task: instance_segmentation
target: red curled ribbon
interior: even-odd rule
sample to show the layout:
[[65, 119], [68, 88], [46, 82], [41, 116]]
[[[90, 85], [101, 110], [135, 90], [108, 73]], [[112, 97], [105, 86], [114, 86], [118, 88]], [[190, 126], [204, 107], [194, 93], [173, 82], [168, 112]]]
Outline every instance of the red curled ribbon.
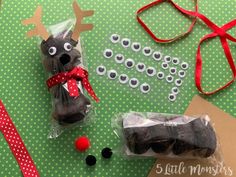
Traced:
[[6, 110], [3, 104], [0, 99], [0, 130], [3, 134], [20, 168], [24, 177], [39, 177], [39, 175], [35, 165], [20, 136], [18, 132]]
[[75, 96], [73, 97], [79, 96], [79, 91], [77, 85], [77, 80], [80, 80], [82, 84], [82, 85], [87, 91], [93, 99], [97, 102], [99, 102], [99, 98], [97, 97], [90, 84], [88, 78], [88, 72], [84, 69], [80, 67], [74, 67], [71, 71], [60, 73], [57, 74], [53, 76], [46, 81], [48, 88], [50, 88], [61, 83], [63, 83], [67, 82], [68, 86], [68, 89], [70, 96]]
[[[213, 32], [204, 36], [200, 41], [198, 45], [196, 56], [195, 77], [195, 84], [198, 90], [202, 93], [206, 95], [210, 95], [224, 89], [230, 85], [235, 81], [236, 77], [236, 69], [232, 55], [229, 46], [227, 39], [233, 42], [236, 42], [236, 39], [226, 32], [227, 31], [235, 26], [236, 26], [236, 19], [235, 19], [220, 27], [213, 23], [212, 21], [202, 14], [198, 12], [198, 1], [196, 0], [196, 2], [195, 11], [191, 11], [184, 9], [183, 8], [179, 6], [171, 0], [158, 0], [144, 6], [137, 11], [137, 19], [138, 21], [148, 34], [157, 42], [167, 43], [168, 42], [172, 42], [185, 35], [191, 32], [196, 21], [196, 18], [198, 18], [204, 22]], [[142, 20], [139, 16], [142, 12], [152, 7], [161, 3], [163, 2], [170, 2], [173, 7], [174, 7], [183, 14], [186, 15], [194, 17], [194, 18], [190, 26], [187, 31], [171, 39], [161, 39], [156, 37], [155, 35]], [[202, 64], [201, 49], [201, 45], [205, 40], [214, 38], [215, 37], [219, 37], [221, 42], [222, 47], [224, 50], [225, 55], [232, 72], [232, 79], [224, 85], [217, 89], [213, 91], [209, 92], [205, 92], [202, 88], [201, 84], [202, 76]]]

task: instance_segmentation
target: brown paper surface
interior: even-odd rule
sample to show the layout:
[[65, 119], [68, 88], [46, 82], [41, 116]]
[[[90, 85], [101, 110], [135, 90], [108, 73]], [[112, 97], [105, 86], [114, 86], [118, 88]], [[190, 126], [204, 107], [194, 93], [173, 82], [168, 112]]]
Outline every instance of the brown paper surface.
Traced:
[[199, 96], [195, 96], [189, 105], [185, 113], [187, 115], [193, 115], [208, 114], [210, 117], [217, 134], [218, 138], [220, 142], [221, 151], [224, 162], [218, 163], [214, 165], [205, 162], [200, 160], [170, 160], [158, 159], [155, 163], [148, 176], [149, 177], [174, 177], [178, 176], [185, 177], [197, 177], [201, 176], [206, 177], [210, 177], [214, 176], [221, 177], [231, 176], [236, 177], [236, 141], [235, 137], [236, 131], [236, 119], [226, 113], [222, 110], [208, 102]]

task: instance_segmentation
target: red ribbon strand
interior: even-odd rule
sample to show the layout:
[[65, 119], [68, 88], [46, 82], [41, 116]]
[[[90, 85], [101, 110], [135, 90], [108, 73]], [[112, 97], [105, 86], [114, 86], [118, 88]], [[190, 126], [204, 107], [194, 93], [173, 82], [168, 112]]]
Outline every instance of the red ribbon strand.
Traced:
[[[195, 84], [198, 90], [203, 94], [207, 95], [211, 95], [219, 91], [224, 89], [230, 85], [235, 81], [236, 77], [236, 69], [232, 55], [229, 47], [228, 40], [233, 41], [231, 42], [236, 42], [236, 38], [232, 37], [231, 35], [227, 33], [227, 31], [235, 26], [236, 26], [236, 19], [233, 20], [220, 27], [213, 23], [212, 21], [202, 14], [198, 12], [198, 1], [196, 0], [195, 7], [195, 11], [191, 11], [184, 9], [175, 3], [171, 0], [157, 0], [145, 6], [144, 6], [137, 11], [137, 20], [148, 34], [157, 42], [163, 43], [172, 42], [185, 35], [189, 34], [192, 30], [195, 24], [197, 18], [198, 18], [204, 22], [213, 32], [204, 36], [199, 42], [196, 54], [195, 78]], [[224, 85], [217, 89], [213, 91], [207, 92], [203, 90], [201, 85], [202, 75], [202, 65], [201, 48], [201, 44], [208, 39], [210, 39], [214, 38], [219, 36], [221, 43], [223, 49], [229, 65], [232, 72], [232, 79], [229, 81]], [[193, 17], [193, 20], [187, 31], [173, 38], [169, 39], [161, 39], [156, 37], [156, 36], [144, 22], [139, 16], [143, 11], [147, 10], [152, 7], [161, 3], [163, 2], [168, 2], [179, 11], [183, 14], [188, 16]]]
[[97, 102], [99, 102], [99, 98], [97, 97], [90, 84], [88, 78], [88, 72], [84, 69], [80, 67], [76, 67], [71, 70], [71, 71], [60, 73], [57, 74], [48, 79], [46, 83], [47, 83], [48, 88], [50, 88], [56, 85], [67, 82], [69, 94], [73, 97], [79, 96], [79, 91], [77, 85], [77, 80], [80, 80], [82, 84], [82, 85], [87, 91], [93, 99]]
[[20, 168], [24, 177], [39, 177], [39, 175], [35, 165], [20, 136], [18, 132], [6, 110], [3, 104], [0, 99], [0, 130], [3, 134]]

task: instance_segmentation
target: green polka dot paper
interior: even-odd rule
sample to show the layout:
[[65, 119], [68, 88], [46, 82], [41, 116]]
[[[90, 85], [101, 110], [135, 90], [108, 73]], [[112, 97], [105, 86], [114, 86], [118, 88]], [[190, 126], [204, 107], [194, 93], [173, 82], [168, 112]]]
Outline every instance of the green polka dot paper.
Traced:
[[[210, 31], [202, 22], [198, 21], [191, 34], [173, 43], [167, 44], [157, 44], [148, 36], [136, 21], [135, 14], [137, 9], [151, 1], [147, 0], [91, 1], [82, 0], [78, 1], [83, 9], [95, 9], [95, 15], [85, 20], [87, 22], [92, 22], [95, 26], [93, 31], [82, 34], [90, 78], [94, 89], [101, 100], [99, 104], [94, 103], [96, 107], [96, 120], [88, 126], [67, 131], [55, 140], [48, 140], [47, 136], [50, 129], [49, 115], [51, 110], [51, 99], [45, 84], [45, 75], [41, 60], [36, 38], [27, 39], [24, 34], [31, 27], [26, 27], [21, 24], [21, 20], [30, 17], [39, 3], [43, 6], [43, 21], [46, 26], [60, 22], [73, 17], [72, 1], [47, 0], [43, 1], [30, 0], [20, 1], [14, 0], [10, 1], [4, 0], [0, 12], [0, 97], [4, 103], [39, 170], [41, 176], [50, 176], [61, 177], [70, 176], [83, 177], [87, 176], [94, 177], [146, 177], [154, 162], [154, 159], [125, 159], [115, 154], [110, 160], [103, 160], [99, 152], [106, 146], [115, 149], [120, 142], [114, 134], [110, 124], [113, 115], [119, 112], [136, 111], [150, 111], [170, 113], [183, 113], [193, 96], [198, 93], [194, 84], [194, 73], [195, 55], [198, 42], [202, 36]], [[175, 56], [189, 63], [189, 69], [180, 90], [178, 97], [175, 102], [169, 102], [166, 96], [171, 88], [169, 84], [138, 73], [133, 69], [129, 70], [113, 61], [106, 61], [103, 56], [103, 50], [108, 47], [127, 56], [133, 56], [135, 61], [143, 60], [148, 65], [160, 68], [153, 60], [141, 57], [129, 49], [125, 50], [120, 45], [112, 45], [109, 41], [109, 35], [116, 33], [139, 42], [145, 46], [149, 46], [171, 56]], [[202, 45], [203, 67], [203, 86], [208, 90], [215, 89], [231, 78], [231, 74], [229, 68], [220, 45], [219, 39], [216, 38]], [[191, 22], [166, 3], [146, 11], [142, 17], [152, 30], [161, 37], [167, 38], [184, 31]], [[204, 14], [220, 26], [236, 17], [235, 0], [228, 1], [218, 0], [204, 0], [199, 2], [199, 11]], [[109, 68], [114, 68], [121, 73], [137, 76], [141, 81], [149, 82], [152, 87], [150, 93], [144, 95], [138, 90], [119, 84], [117, 80], [110, 80], [106, 77], [96, 75], [96, 67], [101, 64]], [[0, 142], [0, 176], [21, 176], [19, 168], [1, 133]], [[232, 86], [221, 92], [206, 98], [211, 102], [236, 117], [236, 101], [235, 83]], [[75, 152], [74, 143], [75, 138], [82, 135], [86, 135], [90, 138], [92, 146], [86, 153]], [[84, 160], [87, 154], [96, 155], [97, 163], [95, 167], [90, 168], [85, 165]], [[176, 0], [184, 8], [193, 9], [193, 4], [191, 0], [180, 1]], [[230, 43], [232, 54], [236, 58], [236, 48], [234, 44]], [[236, 29], [232, 29], [228, 33], [235, 35]]]

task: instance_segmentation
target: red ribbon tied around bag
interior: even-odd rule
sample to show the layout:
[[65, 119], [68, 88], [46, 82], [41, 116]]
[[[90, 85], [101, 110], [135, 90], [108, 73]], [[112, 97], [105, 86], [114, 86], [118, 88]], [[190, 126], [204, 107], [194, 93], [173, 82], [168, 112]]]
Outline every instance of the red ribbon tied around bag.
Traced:
[[67, 82], [68, 89], [70, 96], [74, 97], [79, 96], [79, 90], [77, 86], [77, 80], [80, 80], [82, 84], [82, 85], [87, 91], [93, 99], [97, 102], [99, 102], [99, 98], [97, 97], [90, 84], [88, 78], [88, 72], [84, 69], [80, 67], [74, 67], [71, 71], [59, 73], [55, 75], [48, 79], [46, 83], [47, 83], [48, 88], [50, 88], [56, 85]]
[[[198, 0], [195, 1], [195, 11], [191, 11], [184, 9], [175, 3], [171, 0], [157, 0], [145, 6], [144, 6], [137, 11], [137, 20], [148, 34], [157, 42], [167, 43], [168, 42], [172, 42], [183, 36], [184, 36], [191, 32], [195, 24], [197, 18], [198, 18], [204, 22], [213, 32], [204, 36], [199, 42], [196, 54], [195, 78], [195, 84], [197, 88], [202, 94], [209, 95], [213, 94], [219, 91], [224, 89], [230, 85], [235, 81], [236, 77], [236, 69], [232, 55], [229, 47], [228, 40], [233, 41], [231, 42], [236, 42], [236, 39], [226, 32], [227, 31], [235, 26], [236, 26], [236, 19], [233, 20], [220, 27], [213, 23], [212, 21], [202, 14], [198, 12]], [[183, 14], [186, 15], [193, 17], [193, 20], [187, 31], [171, 39], [161, 39], [156, 37], [155, 35], [144, 22], [139, 16], [142, 12], [152, 7], [161, 3], [163, 2], [168, 2], [179, 11]], [[213, 91], [207, 92], [203, 90], [201, 85], [202, 75], [202, 65], [201, 48], [201, 44], [208, 39], [211, 39], [215, 37], [219, 37], [223, 49], [229, 65], [232, 72], [232, 79], [229, 81], [224, 85], [217, 89]]]
[[21, 170], [24, 177], [39, 177], [39, 175], [35, 165], [20, 136], [12, 120], [8, 114], [3, 104], [0, 99], [0, 130], [4, 136]]

